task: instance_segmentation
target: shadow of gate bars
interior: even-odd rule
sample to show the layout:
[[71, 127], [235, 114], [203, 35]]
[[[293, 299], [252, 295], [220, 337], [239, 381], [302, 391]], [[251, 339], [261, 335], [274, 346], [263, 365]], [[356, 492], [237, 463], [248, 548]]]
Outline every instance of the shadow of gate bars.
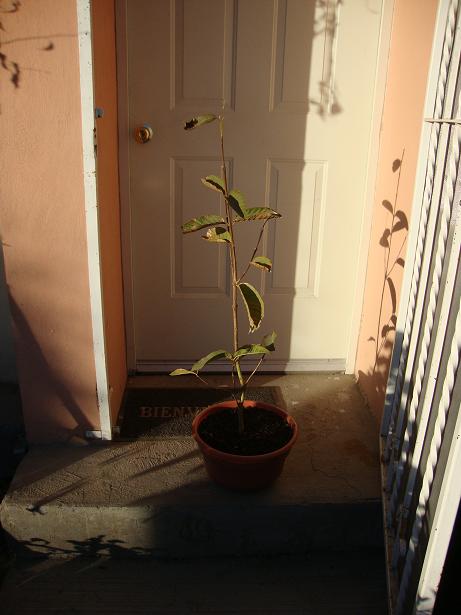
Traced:
[[460, 60], [461, 48], [461, 3], [457, 0], [440, 1], [427, 93], [407, 258], [381, 434], [383, 498], [385, 520], [390, 613], [394, 615], [433, 613], [443, 568], [461, 497], [461, 371], [459, 367], [461, 355], [461, 177], [460, 166], [461, 132]]

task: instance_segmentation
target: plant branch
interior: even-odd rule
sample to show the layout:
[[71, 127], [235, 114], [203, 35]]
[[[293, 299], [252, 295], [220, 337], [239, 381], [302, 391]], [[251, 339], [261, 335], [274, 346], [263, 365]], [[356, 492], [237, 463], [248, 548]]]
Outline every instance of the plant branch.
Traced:
[[240, 283], [246, 275], [251, 265], [251, 263], [256, 255], [259, 246], [261, 241], [266, 223], [269, 221], [269, 218], [263, 222], [256, 245], [249, 262], [247, 266], [242, 275], [238, 278], [237, 283]]
[[[210, 387], [210, 384], [196, 373], [195, 372], [195, 376], [208, 387]], [[213, 387], [211, 388], [215, 388], [217, 387]]]
[[264, 360], [266, 355], [262, 355], [262, 356], [257, 365], [253, 371], [247, 379], [245, 383], [245, 386], [246, 388], [249, 382], [255, 374], [261, 365]]

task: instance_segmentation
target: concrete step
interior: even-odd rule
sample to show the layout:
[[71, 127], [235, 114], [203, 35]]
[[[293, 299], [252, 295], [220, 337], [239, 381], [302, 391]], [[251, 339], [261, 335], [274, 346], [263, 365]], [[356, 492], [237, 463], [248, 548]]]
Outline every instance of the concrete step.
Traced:
[[123, 560], [103, 557], [92, 560], [82, 557], [34, 561], [17, 560], [0, 591], [1, 615], [51, 614], [122, 615], [137, 613], [161, 615], [215, 614], [226, 615], [387, 615], [386, 579], [383, 553], [371, 550], [366, 552], [314, 553], [302, 558], [283, 557], [189, 561]]
[[[247, 494], [229, 492], [210, 482], [205, 474], [198, 452], [191, 441], [178, 441], [88, 447], [75, 449], [67, 447], [34, 448], [25, 457], [2, 505], [1, 522], [16, 552], [21, 555], [43, 554], [60, 556], [73, 554], [127, 556], [148, 554], [158, 557], [188, 558], [192, 557], [303, 554], [317, 548], [339, 548], [381, 546], [382, 540], [380, 500], [355, 497], [340, 500], [334, 492], [336, 481], [317, 473], [309, 466], [295, 476], [289, 462], [285, 473], [273, 487], [259, 493]], [[302, 476], [306, 486], [301, 490], [298, 480]]]
[[381, 517], [378, 440], [376, 427], [351, 378], [316, 375], [317, 380], [283, 377], [283, 395], [300, 428], [300, 438], [287, 460], [283, 474], [271, 488], [251, 494], [230, 492], [212, 483], [206, 475], [200, 454], [191, 438], [88, 445], [83, 447], [53, 446], [32, 448], [21, 463], [1, 507], [1, 522], [16, 553], [30, 555], [103, 555], [126, 557], [137, 555], [149, 555], [161, 558], [194, 558], [228, 556], [293, 555], [305, 554], [315, 549], [381, 547], [383, 539]]

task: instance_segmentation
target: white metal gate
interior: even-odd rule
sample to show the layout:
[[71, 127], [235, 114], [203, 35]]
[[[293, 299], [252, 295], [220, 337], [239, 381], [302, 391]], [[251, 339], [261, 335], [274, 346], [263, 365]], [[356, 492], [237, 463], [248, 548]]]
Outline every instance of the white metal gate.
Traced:
[[406, 267], [382, 428], [384, 501], [387, 543], [390, 608], [395, 615], [432, 613], [443, 567], [461, 496], [461, 371], [459, 367], [461, 352], [461, 227], [460, 206], [461, 194], [460, 151], [461, 147], [460, 78], [459, 74], [461, 45], [460, 20], [461, 0], [441, 0], [439, 9], [426, 104], [426, 118], [423, 125], [419, 167], [412, 217]]

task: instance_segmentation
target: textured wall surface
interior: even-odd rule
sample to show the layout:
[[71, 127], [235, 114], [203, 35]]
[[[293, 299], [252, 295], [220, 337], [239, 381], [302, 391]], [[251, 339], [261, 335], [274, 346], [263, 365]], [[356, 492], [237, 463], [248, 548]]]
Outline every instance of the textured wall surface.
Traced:
[[395, 0], [386, 91], [382, 122], [373, 218], [368, 259], [367, 276], [356, 364], [356, 373], [359, 385], [378, 421], [382, 415], [387, 378], [394, 337], [394, 328], [406, 249], [407, 224], [410, 217], [428, 71], [438, 2], [431, 0], [422, 3], [417, 0]]
[[82, 147], [76, 0], [22, 0], [16, 12], [2, 13], [1, 50], [7, 57], [0, 71], [0, 131], [3, 139], [0, 154], [1, 197], [0, 222], [7, 284], [9, 288], [18, 369], [28, 441], [65, 441], [89, 428], [99, 428], [89, 295], [82, 161]]

